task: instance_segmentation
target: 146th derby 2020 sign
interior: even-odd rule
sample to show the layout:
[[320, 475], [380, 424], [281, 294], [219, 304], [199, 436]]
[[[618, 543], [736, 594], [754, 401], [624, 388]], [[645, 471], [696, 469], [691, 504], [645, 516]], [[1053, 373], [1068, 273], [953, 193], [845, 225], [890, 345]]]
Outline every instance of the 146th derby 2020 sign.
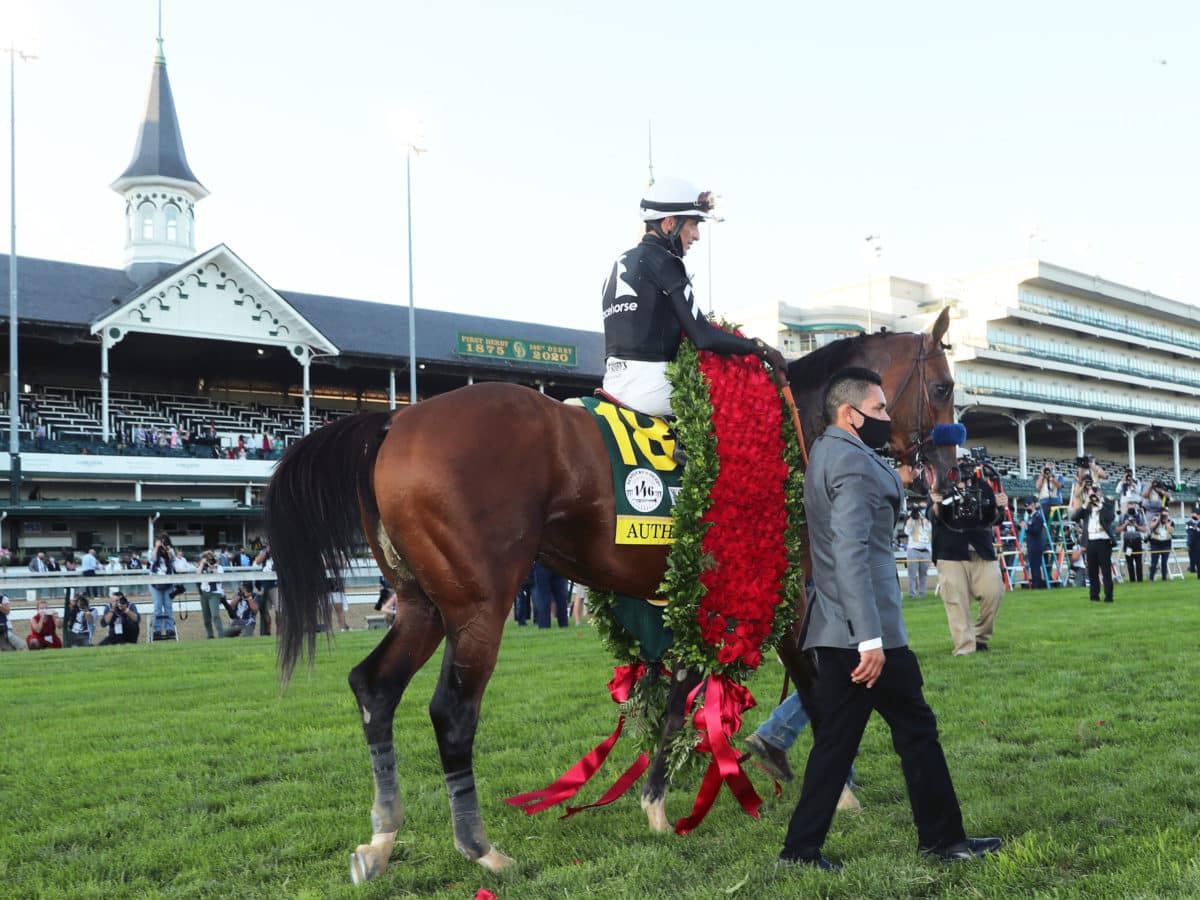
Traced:
[[538, 363], [577, 367], [577, 348], [573, 345], [566, 345], [522, 339], [459, 333], [457, 352], [461, 355], [490, 357], [520, 362]]

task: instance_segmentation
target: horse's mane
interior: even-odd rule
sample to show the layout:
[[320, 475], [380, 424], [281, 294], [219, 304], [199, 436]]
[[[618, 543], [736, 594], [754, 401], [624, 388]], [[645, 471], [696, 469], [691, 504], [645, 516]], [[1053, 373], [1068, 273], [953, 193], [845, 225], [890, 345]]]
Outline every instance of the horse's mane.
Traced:
[[873, 335], [862, 334], [853, 337], [841, 339], [819, 348], [796, 360], [788, 365], [788, 377], [793, 384], [803, 388], [814, 389], [824, 384], [832, 374], [850, 365], [852, 360], [860, 356], [863, 350], [863, 346]]

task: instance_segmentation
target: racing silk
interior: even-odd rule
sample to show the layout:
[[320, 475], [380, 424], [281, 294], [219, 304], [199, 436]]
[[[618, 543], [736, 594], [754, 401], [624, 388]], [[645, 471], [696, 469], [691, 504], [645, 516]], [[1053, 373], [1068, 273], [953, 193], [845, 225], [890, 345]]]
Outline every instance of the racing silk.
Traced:
[[616, 261], [604, 287], [602, 304], [607, 358], [649, 362], [668, 362], [674, 359], [684, 334], [700, 349], [725, 355], [758, 353], [752, 340], [726, 332], [707, 320], [696, 301], [682, 260], [670, 252], [665, 240], [649, 232], [637, 246], [624, 254]]

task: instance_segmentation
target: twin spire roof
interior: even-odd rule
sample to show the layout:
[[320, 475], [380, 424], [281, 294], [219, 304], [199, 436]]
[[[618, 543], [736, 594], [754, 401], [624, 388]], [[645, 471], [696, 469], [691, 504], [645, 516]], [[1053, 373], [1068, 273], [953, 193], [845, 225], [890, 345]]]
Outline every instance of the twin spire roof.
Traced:
[[192, 172], [186, 158], [160, 38], [159, 49], [156, 55], [146, 110], [131, 163], [113, 184], [115, 190], [122, 191], [133, 179], [156, 178], [168, 178], [191, 185], [200, 197], [206, 196], [208, 192]]

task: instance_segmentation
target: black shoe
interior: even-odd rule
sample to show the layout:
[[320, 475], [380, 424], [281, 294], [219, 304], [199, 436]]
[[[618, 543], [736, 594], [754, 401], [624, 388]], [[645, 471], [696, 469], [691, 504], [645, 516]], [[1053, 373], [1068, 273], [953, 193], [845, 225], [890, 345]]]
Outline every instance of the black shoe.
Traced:
[[762, 766], [774, 777], [787, 782], [793, 781], [795, 776], [788, 763], [786, 752], [766, 742], [756, 734], [752, 734], [744, 741], [752, 754], [758, 758]]
[[965, 861], [983, 857], [997, 852], [1004, 846], [1001, 838], [972, 838], [968, 837], [962, 841], [939, 848], [920, 848], [921, 855], [927, 858], [947, 862]]
[[793, 857], [781, 855], [777, 861], [777, 868], [796, 868], [804, 866], [811, 867], [822, 871], [833, 872], [840, 871], [843, 867], [841, 863], [836, 863], [829, 860], [821, 854], [814, 857]]
[[977, 652], [985, 652], [989, 650], [988, 644], [983, 642], [976, 642], [975, 648]]

